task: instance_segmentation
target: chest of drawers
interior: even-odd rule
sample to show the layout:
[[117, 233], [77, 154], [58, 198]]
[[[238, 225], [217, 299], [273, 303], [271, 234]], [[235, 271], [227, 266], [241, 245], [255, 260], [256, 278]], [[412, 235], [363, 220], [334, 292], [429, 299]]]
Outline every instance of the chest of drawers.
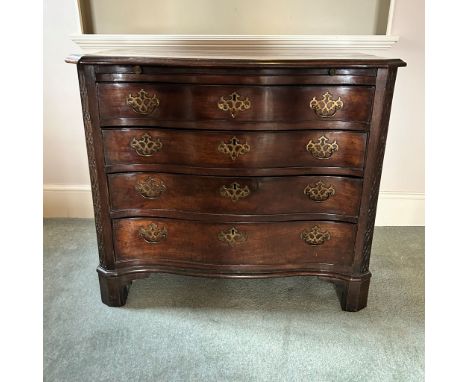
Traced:
[[165, 272], [207, 277], [258, 278], [301, 275], [317, 276], [335, 283], [340, 292], [342, 310], [356, 311], [366, 307], [370, 279], [369, 264], [379, 186], [394, 84], [398, 67], [406, 65], [400, 60], [379, 59], [287, 60], [283, 61], [166, 59], [127, 57], [84, 56], [74, 60], [78, 69], [99, 253], [98, 272], [103, 302], [110, 306], [124, 306], [131, 281], [158, 272]]

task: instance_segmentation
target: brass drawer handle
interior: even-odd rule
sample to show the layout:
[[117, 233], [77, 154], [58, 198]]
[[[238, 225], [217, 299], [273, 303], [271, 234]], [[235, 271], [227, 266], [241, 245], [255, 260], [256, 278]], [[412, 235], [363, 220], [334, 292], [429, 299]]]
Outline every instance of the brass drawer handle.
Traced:
[[328, 118], [334, 116], [338, 110], [342, 109], [344, 104], [340, 97], [334, 100], [332, 94], [327, 91], [327, 92], [322, 95], [322, 99], [317, 100], [315, 96], [310, 102], [310, 109], [314, 110], [315, 114], [321, 118]]
[[134, 95], [130, 94], [126, 97], [126, 104], [132, 108], [134, 112], [144, 115], [148, 115], [152, 113], [154, 109], [158, 107], [160, 102], [156, 95], [156, 94], [151, 95], [144, 90], [145, 89], [140, 89], [140, 91]]
[[161, 196], [162, 193], [166, 191], [166, 187], [163, 181], [153, 177], [148, 177], [143, 180], [138, 181], [135, 186], [135, 190], [139, 192], [143, 197], [151, 199], [155, 199]]
[[322, 136], [315, 142], [311, 139], [306, 146], [307, 151], [309, 151], [314, 158], [321, 159], [328, 159], [332, 156], [334, 152], [338, 151], [339, 147], [336, 140], [329, 144], [329, 140], [326, 136]]
[[232, 183], [228, 186], [224, 185], [220, 188], [220, 195], [224, 197], [229, 198], [234, 202], [238, 201], [240, 199], [245, 198], [250, 194], [250, 190], [248, 186], [247, 185], [243, 187], [239, 184], [239, 183], [236, 182]]
[[151, 223], [145, 228], [146, 227], [141, 227], [138, 232], [141, 237], [147, 242], [151, 244], [157, 244], [167, 239], [168, 235], [167, 229], [163, 224], [160, 228], [157, 224]]
[[219, 232], [218, 235], [218, 239], [223, 242], [227, 243], [230, 246], [232, 246], [240, 244], [246, 241], [248, 239], [247, 238], [246, 234], [241, 232], [234, 227], [233, 227], [228, 230], [223, 232], [223, 231]]
[[321, 202], [325, 201], [335, 194], [335, 188], [331, 185], [327, 185], [321, 181], [317, 181], [313, 187], [310, 183], [304, 188], [304, 194], [312, 200], [317, 202]]
[[319, 227], [318, 226], [314, 226], [311, 230], [304, 230], [301, 234], [301, 238], [306, 244], [315, 246], [324, 244], [326, 240], [327, 241], [331, 239], [331, 236], [329, 232], [325, 230], [326, 231], [321, 231]]
[[134, 149], [138, 155], [143, 156], [150, 156], [156, 152], [160, 151], [163, 146], [159, 138], [153, 138], [150, 134], [146, 133], [138, 139], [135, 136], [130, 143], [130, 147]]
[[250, 151], [250, 145], [247, 143], [241, 144], [237, 137], [232, 137], [227, 143], [221, 142], [218, 147], [218, 151], [229, 156], [234, 162], [238, 157], [247, 153]]
[[218, 102], [218, 109], [225, 111], [229, 111], [232, 118], [236, 117], [237, 112], [241, 112], [251, 108], [251, 103], [248, 97], [244, 97], [240, 96], [237, 92], [234, 92], [227, 97], [221, 96]]

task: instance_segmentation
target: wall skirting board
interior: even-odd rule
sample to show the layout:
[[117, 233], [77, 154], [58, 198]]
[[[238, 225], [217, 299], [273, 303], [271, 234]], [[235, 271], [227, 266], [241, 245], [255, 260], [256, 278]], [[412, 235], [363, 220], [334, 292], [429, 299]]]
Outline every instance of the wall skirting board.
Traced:
[[[43, 191], [44, 205], [44, 218], [60, 217], [65, 218], [94, 218], [90, 186], [84, 185], [44, 185]], [[392, 192], [384, 191], [380, 193], [379, 198], [376, 222], [376, 226], [424, 226], [424, 209], [425, 197], [424, 193]]]
[[77, 218], [94, 218], [91, 189], [89, 185], [44, 185], [43, 190], [43, 215], [45, 218], [52, 217]]

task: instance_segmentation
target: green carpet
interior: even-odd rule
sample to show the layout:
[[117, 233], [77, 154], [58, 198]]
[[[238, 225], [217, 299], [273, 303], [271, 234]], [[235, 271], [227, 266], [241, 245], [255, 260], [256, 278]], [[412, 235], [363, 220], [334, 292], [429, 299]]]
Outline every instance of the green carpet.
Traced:
[[44, 380], [65, 382], [110, 381], [126, 382], [141, 381], [392, 381], [424, 381], [424, 229], [419, 227], [388, 227], [376, 229], [371, 262], [372, 280], [367, 308], [357, 313], [342, 312], [333, 285], [312, 277], [254, 280], [209, 279], [162, 274], [133, 282], [125, 308], [109, 308], [101, 303], [96, 268], [98, 262], [94, 224], [91, 220], [51, 219], [44, 222]]

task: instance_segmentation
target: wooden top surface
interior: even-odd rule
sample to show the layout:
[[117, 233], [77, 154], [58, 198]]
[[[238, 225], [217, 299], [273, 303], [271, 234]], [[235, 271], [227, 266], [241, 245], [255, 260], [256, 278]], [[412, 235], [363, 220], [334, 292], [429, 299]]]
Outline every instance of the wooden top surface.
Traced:
[[149, 65], [183, 67], [249, 67], [253, 68], [258, 67], [276, 67], [280, 68], [305, 67], [337, 67], [341, 66], [352, 67], [387, 67], [394, 66], [401, 67], [406, 66], [405, 62], [399, 59], [389, 58], [384, 58], [370, 55], [358, 54], [317, 54], [313, 56], [309, 54], [307, 59], [257, 59], [203, 58], [173, 58], [149, 56], [115, 55], [70, 55], [64, 60], [68, 63], [79, 64], [118, 65]]

